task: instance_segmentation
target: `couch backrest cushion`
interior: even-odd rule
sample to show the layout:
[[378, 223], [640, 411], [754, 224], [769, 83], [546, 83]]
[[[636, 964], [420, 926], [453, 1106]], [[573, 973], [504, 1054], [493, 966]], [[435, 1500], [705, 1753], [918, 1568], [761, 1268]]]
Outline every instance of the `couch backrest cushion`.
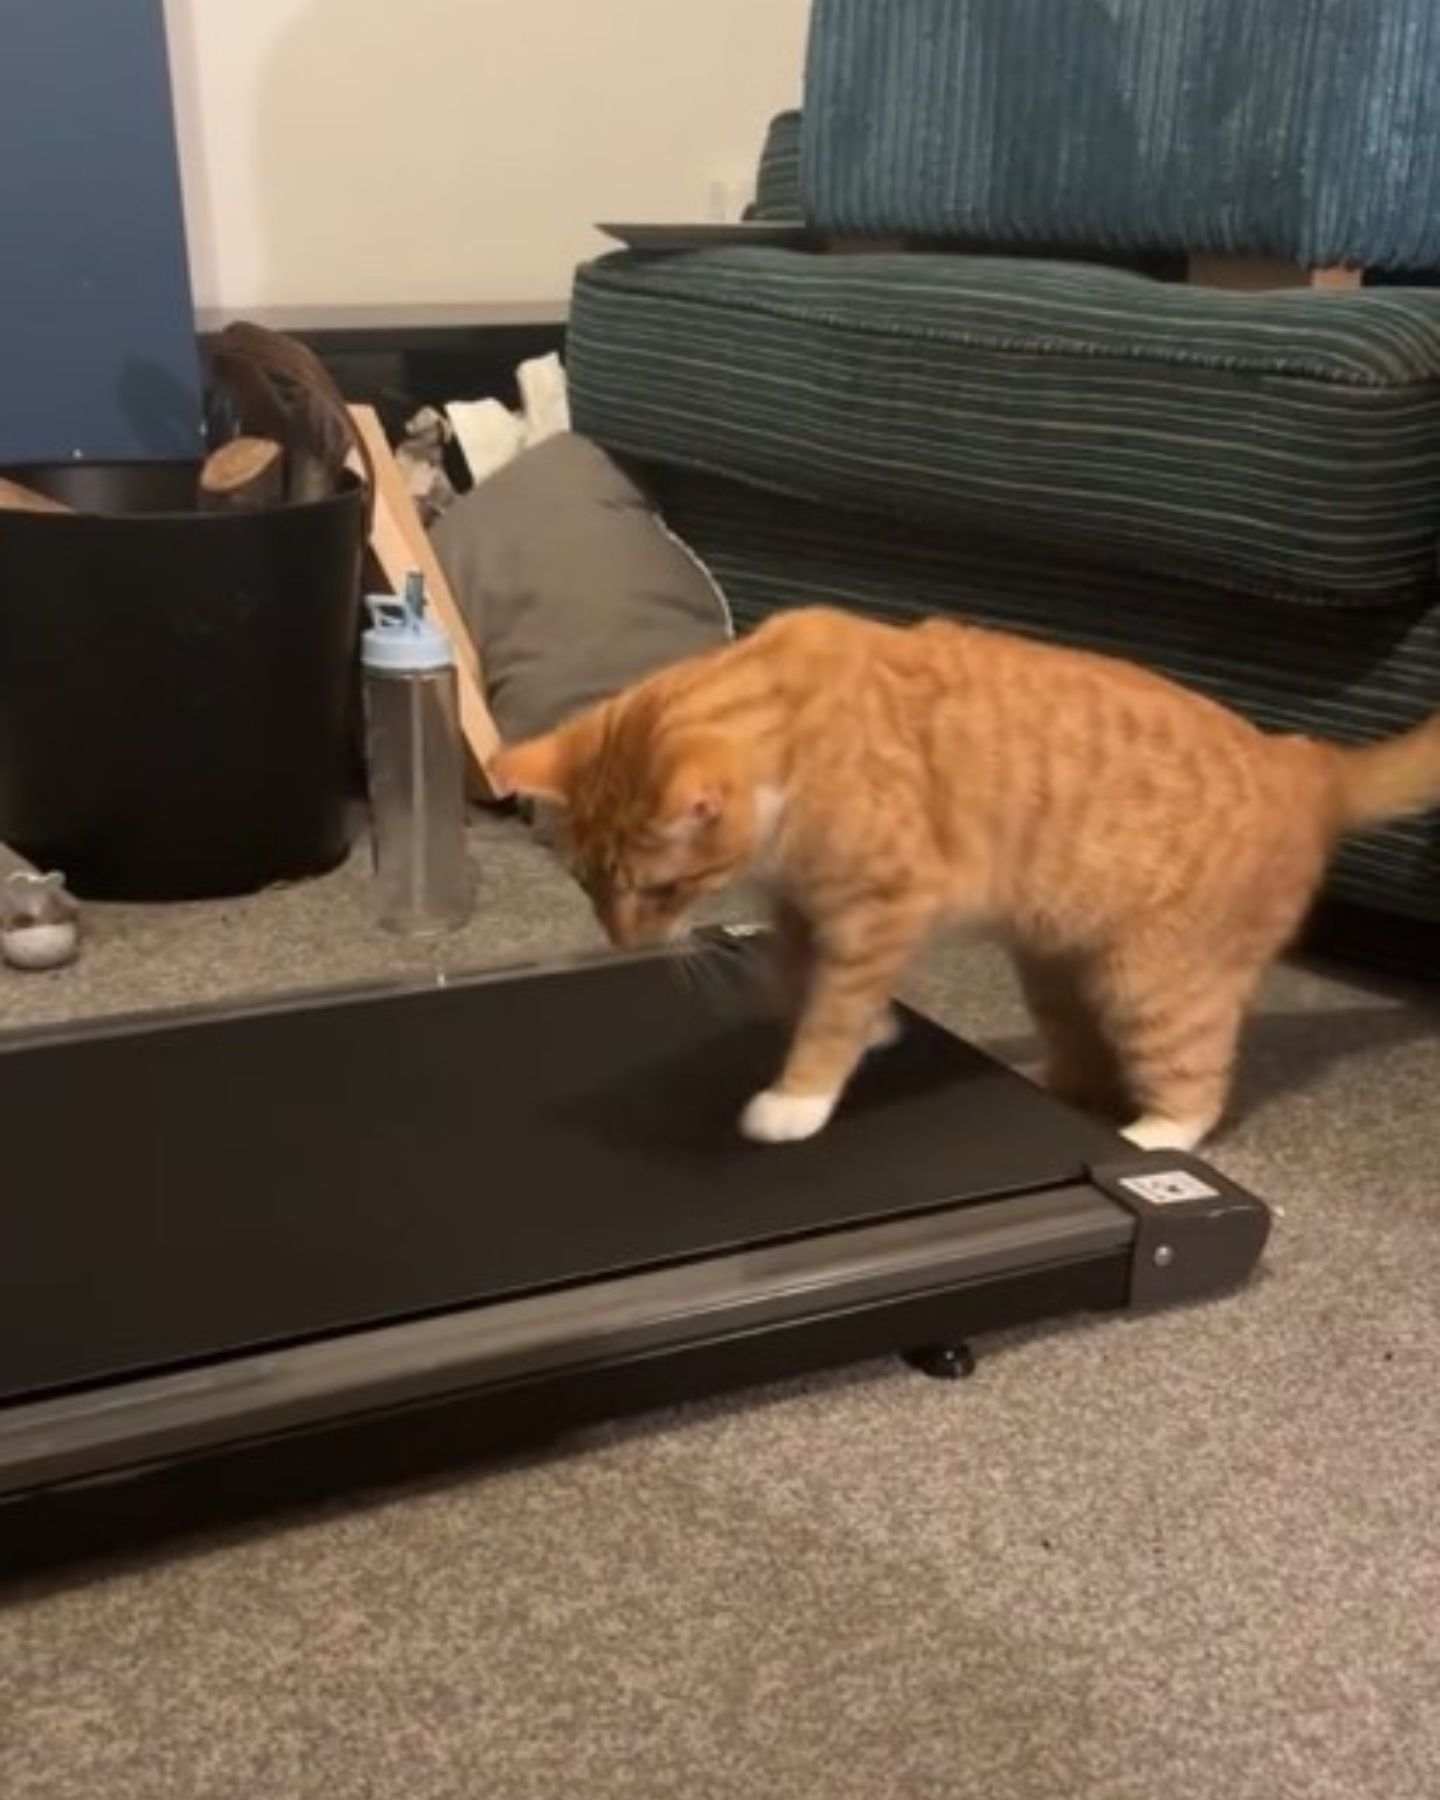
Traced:
[[806, 80], [803, 169], [807, 215], [819, 229], [846, 234], [913, 234], [989, 244], [1255, 253], [1287, 257], [1305, 266], [1440, 267], [1440, 156], [1435, 123], [1440, 85], [1440, 7], [1435, 0], [815, 0]]
[[761, 221], [780, 223], [803, 220], [800, 164], [802, 133], [801, 113], [792, 109], [776, 116], [768, 128], [759, 167], [755, 200], [749, 216]]

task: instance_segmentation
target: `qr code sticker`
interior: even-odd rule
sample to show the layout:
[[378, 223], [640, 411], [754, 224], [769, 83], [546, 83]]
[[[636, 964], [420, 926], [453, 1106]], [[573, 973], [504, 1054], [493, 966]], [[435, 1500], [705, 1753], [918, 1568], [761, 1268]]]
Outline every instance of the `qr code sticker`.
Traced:
[[1198, 1200], [1216, 1199], [1220, 1197], [1217, 1190], [1190, 1172], [1181, 1170], [1175, 1170], [1121, 1178], [1120, 1185], [1151, 1204], [1166, 1205]]

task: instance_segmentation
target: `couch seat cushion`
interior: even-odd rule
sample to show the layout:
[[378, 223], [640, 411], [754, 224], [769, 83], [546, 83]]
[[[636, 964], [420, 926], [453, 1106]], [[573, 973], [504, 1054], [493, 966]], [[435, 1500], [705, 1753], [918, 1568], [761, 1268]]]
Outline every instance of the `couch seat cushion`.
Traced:
[[580, 270], [571, 318], [569, 360], [575, 426], [613, 450], [819, 501], [1040, 539], [1223, 588], [1356, 605], [1387, 603], [1433, 591], [1440, 529], [1440, 295], [1413, 289], [1242, 294], [1170, 284], [1086, 265], [950, 255], [830, 255], [747, 247], [664, 255], [614, 254]]

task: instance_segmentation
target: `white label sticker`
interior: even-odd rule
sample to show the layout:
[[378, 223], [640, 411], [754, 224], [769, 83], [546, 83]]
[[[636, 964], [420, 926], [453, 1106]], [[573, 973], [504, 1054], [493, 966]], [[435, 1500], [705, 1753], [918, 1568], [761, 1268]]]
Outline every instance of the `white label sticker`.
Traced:
[[1140, 1176], [1122, 1177], [1119, 1184], [1151, 1204], [1164, 1205], [1196, 1200], [1220, 1199], [1218, 1191], [1187, 1170], [1171, 1170]]

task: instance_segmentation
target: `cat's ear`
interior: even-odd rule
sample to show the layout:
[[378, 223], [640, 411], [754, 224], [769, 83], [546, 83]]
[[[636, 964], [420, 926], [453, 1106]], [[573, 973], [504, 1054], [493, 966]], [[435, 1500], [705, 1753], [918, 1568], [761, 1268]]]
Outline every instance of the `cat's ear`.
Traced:
[[501, 749], [491, 764], [490, 773], [499, 792], [541, 800], [561, 806], [566, 802], [565, 765], [562, 741], [558, 732]]
[[684, 772], [670, 784], [661, 811], [661, 828], [674, 842], [689, 842], [719, 821], [725, 811], [725, 795], [721, 784], [706, 770]]
[[721, 823], [731, 805], [736, 781], [731, 747], [720, 738], [706, 737], [686, 744], [669, 766], [658, 811], [660, 829], [677, 844], [692, 841]]

